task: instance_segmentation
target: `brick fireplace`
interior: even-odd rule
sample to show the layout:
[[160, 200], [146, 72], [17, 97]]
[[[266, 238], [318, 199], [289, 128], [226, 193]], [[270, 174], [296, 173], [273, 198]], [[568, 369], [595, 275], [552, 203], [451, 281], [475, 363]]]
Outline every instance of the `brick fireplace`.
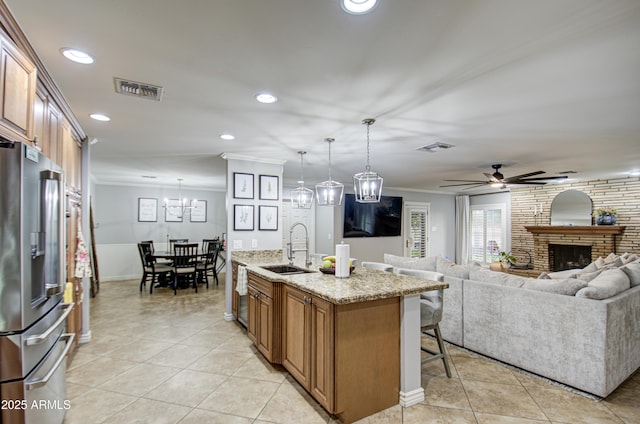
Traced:
[[591, 255], [590, 262], [595, 260], [600, 256], [605, 257], [611, 253], [616, 251], [616, 237], [623, 234], [625, 226], [525, 226], [526, 230], [532, 234], [534, 241], [534, 269], [541, 271], [554, 271], [554, 264], [550, 260], [550, 250], [549, 245], [580, 246], [590, 247], [591, 251]]

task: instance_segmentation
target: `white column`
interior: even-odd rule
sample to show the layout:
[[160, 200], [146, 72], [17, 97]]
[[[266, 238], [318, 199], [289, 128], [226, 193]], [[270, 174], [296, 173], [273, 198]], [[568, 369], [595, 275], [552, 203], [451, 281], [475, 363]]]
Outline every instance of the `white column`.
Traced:
[[413, 295], [402, 296], [401, 305], [401, 370], [400, 393], [400, 405], [404, 407], [408, 407], [421, 402], [425, 399], [424, 390], [421, 385], [420, 315], [420, 293]]

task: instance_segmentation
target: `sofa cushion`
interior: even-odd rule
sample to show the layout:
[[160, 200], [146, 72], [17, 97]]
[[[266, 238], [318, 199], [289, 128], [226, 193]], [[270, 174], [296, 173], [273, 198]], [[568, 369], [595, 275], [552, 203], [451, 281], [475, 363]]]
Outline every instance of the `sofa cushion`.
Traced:
[[603, 268], [593, 272], [580, 272], [572, 276], [572, 278], [574, 278], [587, 282], [589, 282], [605, 271], [605, 268]]
[[527, 279], [525, 277], [521, 277], [514, 275], [501, 272], [493, 271], [487, 269], [476, 265], [471, 265], [469, 269], [469, 279], [472, 280], [506, 286], [517, 288], [521, 287]]
[[436, 271], [445, 274], [444, 271], [447, 268], [453, 265], [455, 265], [455, 263], [443, 257], [438, 256], [436, 260]]
[[640, 285], [640, 263], [636, 262], [633, 262], [618, 268], [622, 271], [627, 275], [630, 281], [630, 286], [633, 287]]
[[622, 257], [622, 261], [623, 265], [625, 265], [633, 262], [637, 260], [638, 258], [638, 256], [634, 254], [629, 254], [625, 257]]
[[432, 256], [425, 258], [412, 258], [406, 257], [385, 253], [384, 256], [384, 262], [395, 267], [400, 268], [416, 269], [430, 271], [436, 271], [436, 262], [437, 258], [436, 256]]
[[525, 289], [541, 291], [565, 295], [569, 296], [573, 296], [581, 289], [587, 286], [587, 282], [585, 281], [573, 278], [569, 278], [560, 280], [553, 280], [535, 279], [531, 278], [526, 281], [522, 287]]
[[436, 261], [436, 268], [438, 272], [444, 275], [465, 279], [469, 279], [469, 270], [472, 265], [471, 264], [465, 265], [459, 265], [452, 262], [445, 258], [438, 257]]
[[630, 280], [626, 273], [619, 269], [608, 269], [589, 282], [587, 287], [581, 289], [576, 293], [576, 297], [584, 297], [599, 300], [605, 299], [616, 295], [630, 288]]

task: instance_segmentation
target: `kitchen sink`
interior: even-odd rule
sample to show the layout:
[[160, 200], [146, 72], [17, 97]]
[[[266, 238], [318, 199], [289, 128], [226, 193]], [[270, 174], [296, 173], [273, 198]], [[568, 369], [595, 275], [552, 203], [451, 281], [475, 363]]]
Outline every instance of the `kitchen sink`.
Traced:
[[298, 267], [289, 265], [275, 265], [271, 266], [266, 266], [260, 267], [266, 270], [279, 274], [284, 275], [300, 274], [307, 273], [312, 273], [313, 271]]

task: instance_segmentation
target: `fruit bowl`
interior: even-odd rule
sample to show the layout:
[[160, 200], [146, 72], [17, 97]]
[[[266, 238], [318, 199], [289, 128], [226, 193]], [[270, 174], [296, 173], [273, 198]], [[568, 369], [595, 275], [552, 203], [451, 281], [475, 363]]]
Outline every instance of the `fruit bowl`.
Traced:
[[[335, 268], [328, 268], [320, 267], [319, 269], [322, 273], [327, 274], [335, 274]], [[350, 274], [352, 273], [355, 268], [356, 267], [352, 266], [350, 268]]]

